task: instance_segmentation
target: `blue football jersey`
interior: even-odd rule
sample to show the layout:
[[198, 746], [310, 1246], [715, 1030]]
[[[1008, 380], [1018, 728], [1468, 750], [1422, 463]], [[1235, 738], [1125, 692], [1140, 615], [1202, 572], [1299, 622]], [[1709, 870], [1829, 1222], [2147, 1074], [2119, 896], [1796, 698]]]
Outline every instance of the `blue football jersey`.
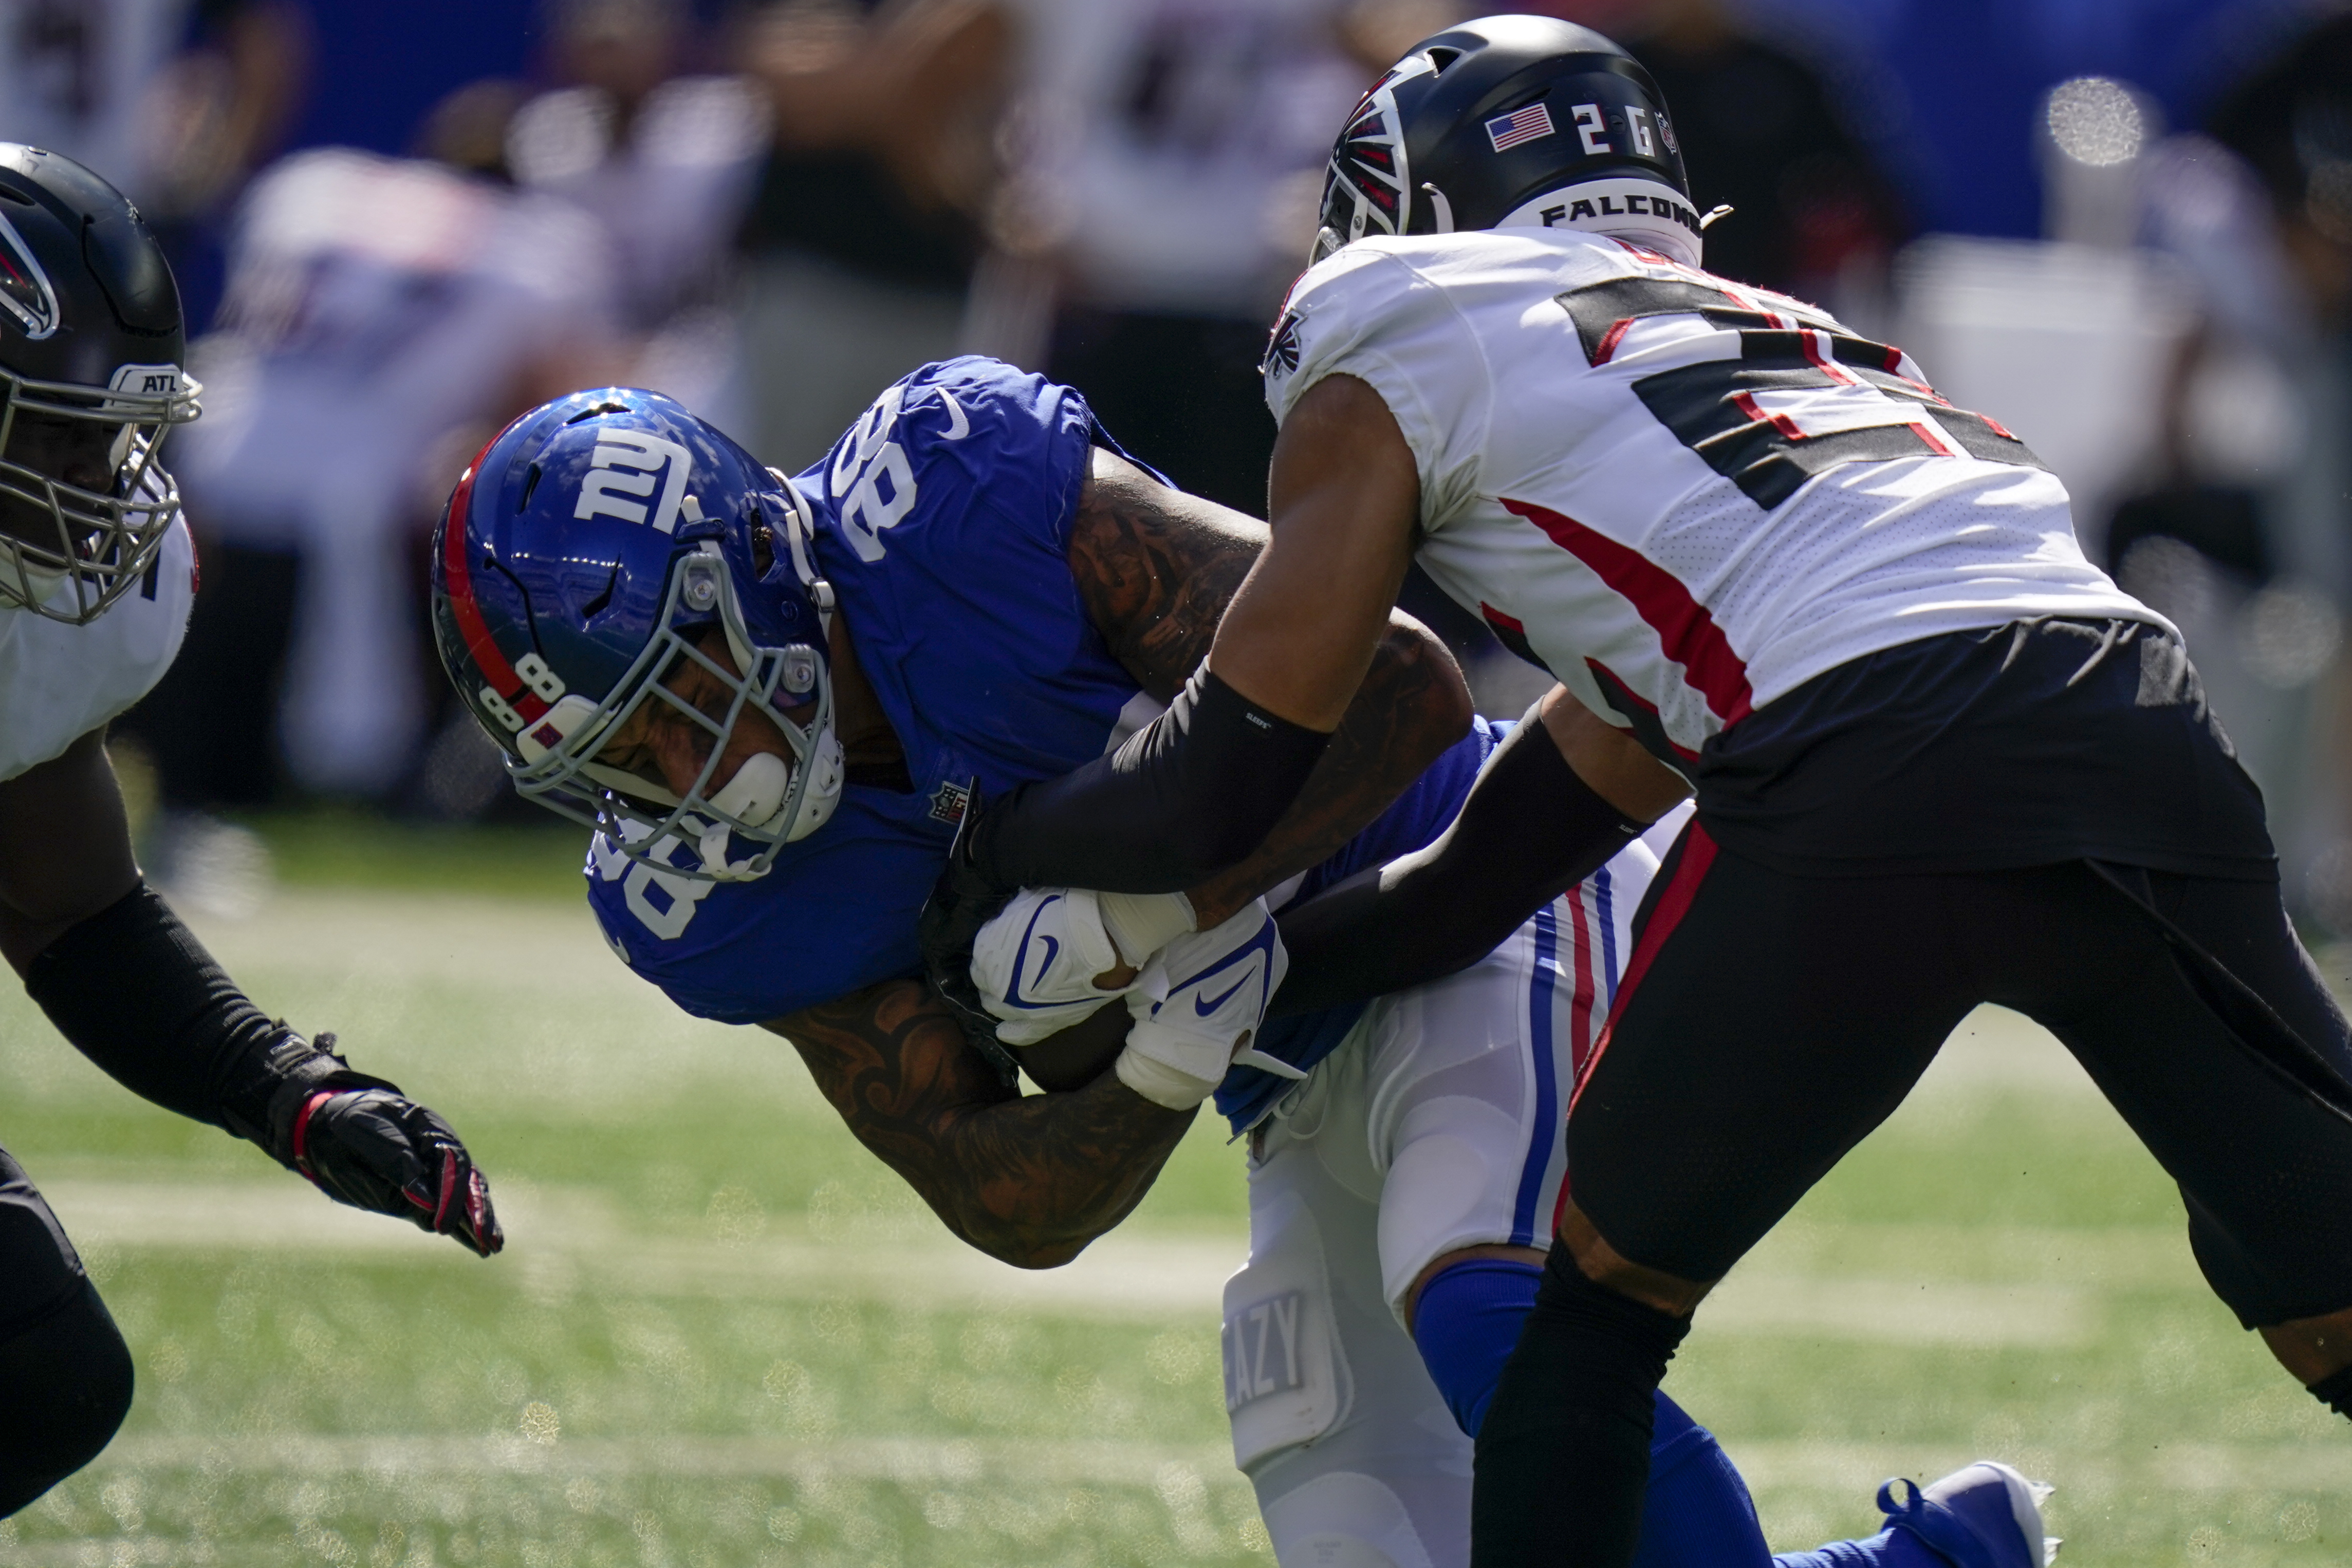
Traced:
[[[817, 515], [816, 564], [833, 587], [858, 661], [905, 750], [911, 793], [850, 782], [832, 820], [806, 839], [781, 848], [767, 876], [749, 883], [700, 883], [622, 856], [600, 838], [586, 865], [591, 903], [614, 951], [688, 1012], [727, 1022], [760, 1023], [895, 977], [919, 974], [916, 918], [944, 862], [971, 784], [987, 795], [1066, 772], [1114, 747], [1160, 710], [1112, 655], [1088, 617], [1067, 563], [1070, 530], [1095, 444], [1118, 450], [1077, 392], [988, 359], [964, 358], [923, 368], [885, 392], [821, 463], [793, 480]], [[1309, 874], [1301, 894], [1431, 841], [1451, 818], [1494, 740], [1483, 724], [1344, 851]], [[1266, 1029], [1258, 1048], [1305, 1067], [1337, 1043], [1346, 1021], [1285, 1019]], [[1245, 1069], [1253, 1106], [1286, 1080]]]

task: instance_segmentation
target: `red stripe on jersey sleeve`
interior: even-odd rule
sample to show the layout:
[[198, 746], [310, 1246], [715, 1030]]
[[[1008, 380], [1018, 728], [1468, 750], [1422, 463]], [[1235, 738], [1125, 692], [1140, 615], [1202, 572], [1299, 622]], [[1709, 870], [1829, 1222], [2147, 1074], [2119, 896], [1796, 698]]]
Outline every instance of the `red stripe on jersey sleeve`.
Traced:
[[1711, 711], [1727, 727], [1752, 712], [1752, 695], [1743, 664], [1711, 615], [1677, 580], [1629, 548], [1570, 518], [1535, 505], [1504, 497], [1501, 506], [1532, 524], [1597, 574], [1614, 591], [1625, 598], [1659, 637], [1667, 658], [1683, 667], [1686, 682], [1705, 698]]

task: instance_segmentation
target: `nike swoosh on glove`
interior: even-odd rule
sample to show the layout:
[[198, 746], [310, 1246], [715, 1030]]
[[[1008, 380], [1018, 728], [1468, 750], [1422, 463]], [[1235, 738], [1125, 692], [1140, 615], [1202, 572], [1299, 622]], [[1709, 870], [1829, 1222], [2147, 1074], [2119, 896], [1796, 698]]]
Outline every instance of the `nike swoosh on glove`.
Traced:
[[1164, 945], [1192, 928], [1192, 909], [1182, 894], [1114, 894], [1078, 889], [1025, 889], [982, 928], [975, 942], [971, 973], [982, 1004], [997, 1020], [996, 1038], [1008, 1047], [1027, 1047], [1081, 1022], [1125, 993], [1126, 984], [1099, 988], [1097, 980], [1124, 969], [1139, 969]]
[[1162, 947], [1127, 995], [1134, 1022], [1115, 1068], [1121, 1081], [1141, 1096], [1171, 1109], [1190, 1110], [1214, 1091], [1235, 1055], [1247, 1049], [1263, 1021], [1267, 1003], [1287, 972], [1287, 958], [1275, 921], [1260, 899], [1210, 931], [1185, 934]]
[[[450, 1235], [484, 1258], [501, 1250], [503, 1239], [486, 1181], [452, 1127], [436, 1113], [405, 1098], [395, 1085], [345, 1070], [324, 1082], [290, 1080], [280, 1090], [272, 1122], [283, 1118], [286, 1162], [338, 1202], [373, 1212], [406, 1218], [428, 1232]], [[332, 1035], [320, 1035], [316, 1046], [331, 1053]]]

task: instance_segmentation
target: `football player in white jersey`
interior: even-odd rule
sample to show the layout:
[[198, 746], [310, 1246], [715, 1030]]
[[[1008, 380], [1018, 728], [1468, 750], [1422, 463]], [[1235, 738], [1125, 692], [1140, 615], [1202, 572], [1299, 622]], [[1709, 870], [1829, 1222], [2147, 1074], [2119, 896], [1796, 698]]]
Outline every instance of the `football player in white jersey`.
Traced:
[[[159, 1104], [246, 1137], [343, 1203], [409, 1218], [488, 1255], [502, 1244], [485, 1184], [448, 1124], [383, 1081], [349, 1070], [324, 1034], [310, 1041], [257, 1010], [141, 878], [103, 741], [106, 724], [152, 688], [179, 648], [194, 588], [195, 564], [174, 484], [157, 458], [169, 429], [196, 417], [198, 387], [182, 372], [184, 337], [178, 292], [160, 250], [136, 212], [110, 184], [65, 157], [0, 142], [0, 951], [65, 1038], [125, 1086]], [[83, 1465], [107, 1444], [129, 1408], [133, 1374], [127, 1348], [58, 1223], [20, 1166], [0, 1151], [0, 1517], [15, 1511]]]
[[1189, 699], [1118, 758], [1005, 798], [975, 824], [953, 884], [1165, 891], [1247, 852], [1316, 760], [1410, 560], [1549, 670], [1576, 702], [1550, 729], [1560, 754], [1486, 771], [1449, 844], [1335, 889], [1284, 918], [1299, 1002], [1319, 1004], [1447, 971], [1695, 789], [1698, 808], [1655, 885], [1607, 1027], [1570, 1103], [1570, 1197], [1535, 1304], [1479, 1441], [1475, 1561], [1623, 1568], [1636, 1551], [1652, 1394], [1706, 1291], [1837, 1159], [1894, 1108], [1971, 1007], [1998, 1000], [2051, 1027], [2180, 1186], [2197, 1259], [2213, 1289], [2323, 1404], [2352, 1415], [2352, 1082], [2346, 1023], [2286, 922], [2259, 795], [2229, 752], [2175, 630], [2084, 559], [2060, 483], [1997, 421], [1948, 405], [1913, 361], [1804, 304], [1708, 276], [1667, 109], [1637, 63], [1597, 33], [1545, 18], [1503, 16], [1454, 28], [1417, 45], [1359, 105], [1334, 150], [1317, 263], [1295, 286], [1268, 350], [1267, 397], [1282, 428], [1271, 473], [1272, 543], [1233, 602]]

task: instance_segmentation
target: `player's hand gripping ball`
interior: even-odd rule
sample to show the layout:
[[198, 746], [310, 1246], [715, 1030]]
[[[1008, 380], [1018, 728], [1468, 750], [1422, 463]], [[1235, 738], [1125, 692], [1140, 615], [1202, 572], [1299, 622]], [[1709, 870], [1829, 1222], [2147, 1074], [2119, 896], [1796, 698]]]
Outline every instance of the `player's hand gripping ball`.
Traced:
[[[396, 1085], [345, 1070], [322, 1082], [289, 1081], [279, 1092], [272, 1120], [283, 1128], [283, 1147], [271, 1151], [339, 1203], [409, 1220], [426, 1231], [452, 1236], [484, 1258], [501, 1250], [503, 1239], [485, 1179], [452, 1127], [436, 1113], [405, 1098]], [[334, 1036], [322, 1033], [314, 1043], [331, 1054]]]

